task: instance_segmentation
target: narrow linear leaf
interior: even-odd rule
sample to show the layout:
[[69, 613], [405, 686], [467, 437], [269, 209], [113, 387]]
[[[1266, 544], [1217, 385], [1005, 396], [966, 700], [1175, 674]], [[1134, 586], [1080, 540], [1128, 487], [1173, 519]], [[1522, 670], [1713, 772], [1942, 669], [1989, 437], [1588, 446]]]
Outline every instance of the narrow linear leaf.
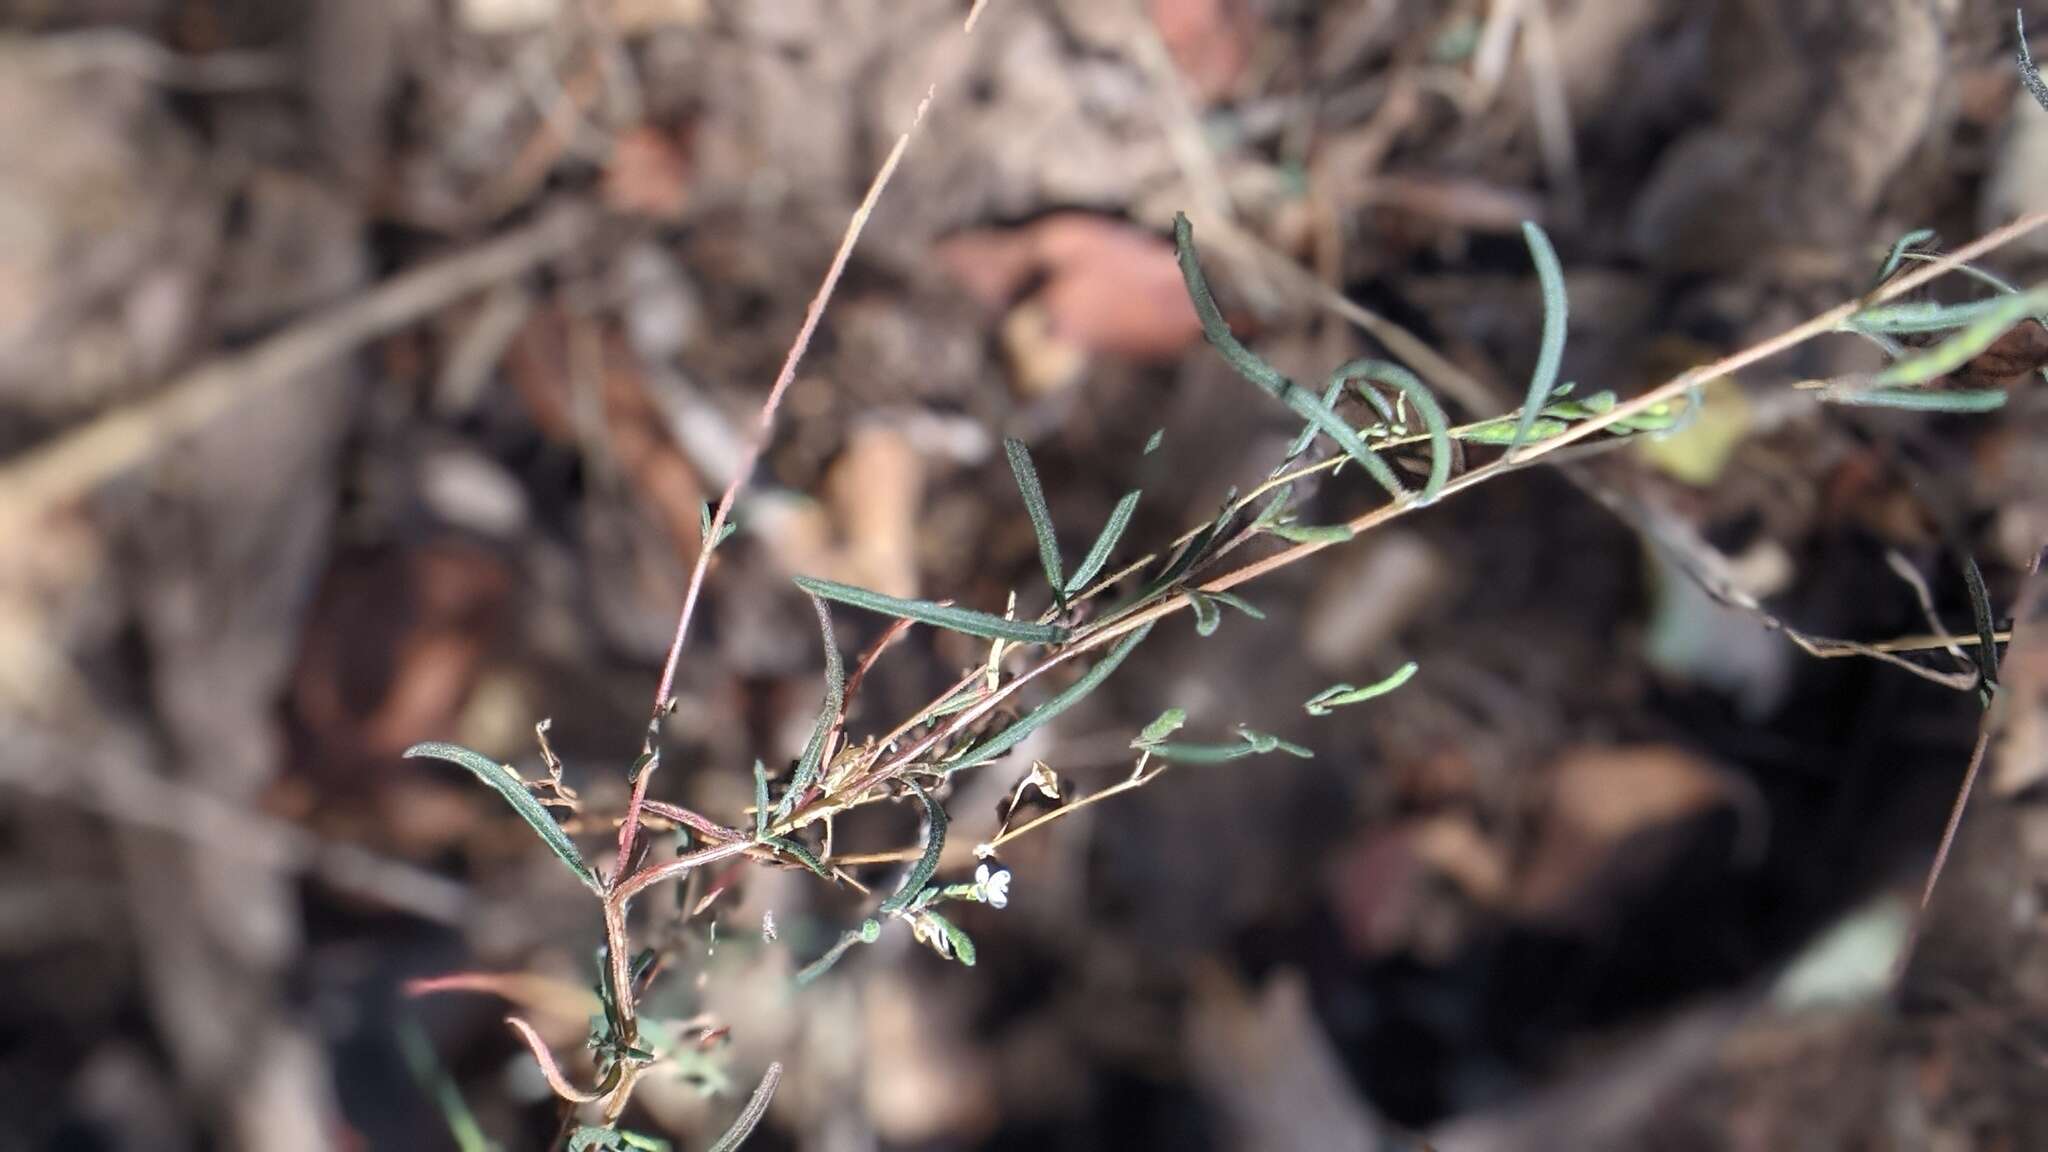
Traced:
[[2026, 36], [2023, 11], [2016, 10], [2016, 21], [2018, 33], [2017, 61], [2023, 84], [2039, 105], [2048, 110], [2048, 82], [2045, 82], [2031, 55]]
[[948, 822], [946, 811], [916, 782], [907, 778], [902, 781], [924, 810], [926, 831], [923, 850], [919, 858], [910, 868], [895, 893], [884, 901], [880, 908], [881, 913], [892, 914], [905, 909], [924, 888], [936, 871], [943, 850]]
[[1319, 717], [1327, 715], [1336, 708], [1367, 701], [1394, 691], [1406, 684], [1417, 673], [1418, 665], [1412, 660], [1391, 675], [1378, 682], [1361, 688], [1346, 684], [1335, 685], [1309, 699], [1304, 706], [1309, 715]]
[[1142, 489], [1125, 494], [1113, 509], [1101, 532], [1079, 567], [1069, 579], [1063, 591], [1067, 597], [1073, 597], [1086, 590], [1090, 582], [1103, 570], [1132, 520], [1142, 494]]
[[935, 912], [926, 911], [922, 914], [933, 923], [944, 933], [953, 956], [963, 965], [969, 967], [975, 966], [977, 955], [975, 945], [969, 935], [947, 918]]
[[1936, 392], [1913, 388], [1878, 389], [1864, 387], [1831, 385], [1818, 391], [1819, 398], [1826, 402], [1855, 406], [1876, 407], [1913, 411], [1968, 414], [1994, 411], [2004, 406], [2008, 398], [2004, 390], [1994, 389]]
[[[1358, 380], [1391, 387], [1402, 393], [1421, 415], [1429, 440], [1431, 452], [1431, 470], [1419, 498], [1424, 504], [1435, 501], [1448, 481], [1452, 458], [1448, 421], [1442, 408], [1428, 387], [1411, 372], [1399, 365], [1386, 361], [1363, 359], [1344, 364], [1331, 376], [1333, 387]], [[1371, 389], [1364, 389], [1367, 396], [1377, 396]]]
[[817, 615], [825, 653], [826, 695], [820, 714], [805, 748], [790, 786], [777, 807], [777, 818], [786, 816], [805, 790], [815, 783], [821, 772], [829, 738], [844, 709], [845, 675], [826, 601], [815, 595], [811, 597]]
[[789, 837], [767, 837], [765, 842], [796, 861], [823, 879], [832, 880], [833, 875], [816, 856], [799, 842]]
[[427, 758], [441, 760], [465, 768], [503, 797], [543, 841], [593, 892], [603, 894], [603, 884], [583, 860], [577, 847], [549, 812], [527, 789], [524, 783], [509, 767], [469, 749], [448, 743], [427, 742], [413, 745], [403, 753], [404, 758]]
[[764, 1116], [775, 1092], [782, 1074], [782, 1065], [777, 1062], [769, 1065], [760, 1084], [732, 1126], [709, 1148], [707, 1152], [733, 1152], [748, 1138]]
[[985, 743], [953, 758], [949, 763], [949, 772], [992, 759], [1012, 749], [1038, 728], [1051, 721], [1100, 686], [1149, 634], [1155, 624], [1149, 622], [1125, 637], [1106, 655], [1071, 685]]
[[754, 763], [753, 770], [755, 798], [754, 810], [755, 826], [755, 840], [766, 841], [770, 818], [770, 798], [769, 783], [765, 766], [758, 758]]
[[1876, 307], [1857, 313], [1843, 326], [1881, 334], [1900, 335], [1921, 334], [1963, 328], [2003, 308], [2007, 302], [2002, 296], [1956, 304], [1945, 304], [1929, 301], [1914, 301]]
[[1340, 543], [1348, 541], [1356, 534], [1346, 525], [1306, 525], [1280, 524], [1271, 526], [1266, 530], [1292, 543]]
[[[1458, 440], [1488, 446], [1506, 446], [1515, 442], [1519, 425], [1512, 419], [1503, 419], [1461, 429], [1453, 434]], [[1563, 434], [1569, 427], [1564, 420], [1540, 418], [1531, 424], [1529, 435], [1523, 438], [1523, 443], [1533, 443]]]
[[1218, 605], [1208, 596], [1198, 592], [1188, 593], [1198, 635], [1205, 638], [1214, 634], [1220, 625], [1221, 614]]
[[1176, 707], [1168, 709], [1144, 728], [1133, 743], [1134, 747], [1148, 746], [1161, 742], [1184, 726], [1186, 719], [1186, 710]]
[[1334, 411], [1310, 391], [1293, 382], [1246, 348], [1231, 332], [1215, 302], [1202, 271], [1192, 237], [1192, 226], [1184, 214], [1175, 214], [1176, 249], [1184, 282], [1207, 340], [1242, 377], [1280, 401], [1334, 440], [1398, 500], [1409, 494], [1388, 465], [1376, 455]]
[[1150, 455], [1160, 447], [1163, 441], [1164, 429], [1158, 429], [1153, 432], [1148, 439], [1142, 451], [1142, 455]]
[[1973, 617], [1979, 640], [1975, 655], [1983, 682], [1986, 686], [1995, 688], [1999, 678], [1999, 664], [1996, 645], [1995, 616], [1981, 571], [1974, 557], [1966, 553], [1964, 557], [1964, 572], [1971, 602]]
[[1934, 381], [1963, 367], [1988, 349], [2017, 325], [2026, 322], [2048, 302], [2048, 291], [2038, 290], [1999, 298], [2000, 307], [1991, 310], [1954, 335], [1931, 348], [1894, 363], [1876, 375], [1871, 383], [1878, 388], [1919, 386]]
[[1056, 598], [1064, 601], [1066, 585], [1063, 575], [1063, 562], [1049, 508], [1027, 446], [1019, 439], [1005, 438], [1004, 448], [1037, 537], [1042, 565]]
[[1063, 643], [1070, 633], [1062, 627], [1008, 619], [987, 613], [919, 600], [909, 600], [822, 579], [800, 576], [794, 578], [797, 585], [808, 593], [828, 600], [981, 638], [1050, 645]]
[[700, 533], [703, 544], [707, 549], [714, 549], [736, 532], [738, 525], [735, 518], [729, 513], [721, 528], [715, 541], [711, 539], [714, 514], [711, 504], [700, 502]]
[[1313, 758], [1310, 750], [1264, 733], [1240, 729], [1240, 742], [1229, 744], [1197, 744], [1163, 743], [1149, 746], [1147, 750], [1161, 759], [1184, 764], [1217, 764], [1277, 751], [1304, 759]]
[[[1877, 275], [1876, 283], [1880, 285], [1891, 277], [1906, 260], [1909, 252], [1926, 244], [1935, 239], [1936, 233], [1931, 229], [1917, 229], [1909, 232], [1899, 238], [1891, 248]], [[2021, 46], [2024, 50], [2024, 39]]]
[[399, 1020], [396, 1031], [400, 1052], [416, 1084], [432, 1098], [460, 1152], [492, 1152], [492, 1146], [462, 1095], [459, 1087], [438, 1058], [423, 1028], [413, 1016], [407, 1015]]
[[1525, 402], [1507, 453], [1511, 458], [1526, 441], [1551, 393], [1561, 366], [1568, 328], [1569, 306], [1561, 265], [1547, 234], [1534, 222], [1525, 221], [1522, 227], [1542, 291], [1544, 310], [1544, 325], [1538, 360], [1532, 375]]
[[1147, 602], [1157, 593], [1172, 586], [1181, 578], [1207, 558], [1236, 514], [1236, 490], [1233, 486], [1226, 493], [1216, 518], [1194, 535], [1185, 546], [1171, 557], [1163, 570], [1149, 583], [1139, 599]]
[[1266, 614], [1244, 598], [1229, 592], [1216, 592], [1205, 594], [1217, 602], [1233, 608], [1252, 619], [1262, 621], [1266, 619]]
[[855, 945], [873, 943], [880, 936], [880, 923], [871, 919], [864, 922], [861, 928], [844, 932], [827, 952], [798, 972], [794, 978], [795, 986], [802, 987], [813, 982], [832, 968]]

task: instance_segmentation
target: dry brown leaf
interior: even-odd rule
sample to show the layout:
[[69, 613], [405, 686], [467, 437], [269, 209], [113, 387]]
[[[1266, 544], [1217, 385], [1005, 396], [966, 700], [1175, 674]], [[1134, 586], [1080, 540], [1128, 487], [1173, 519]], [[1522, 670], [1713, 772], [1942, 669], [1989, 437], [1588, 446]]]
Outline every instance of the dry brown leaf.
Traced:
[[657, 128], [642, 125], [617, 139], [604, 175], [603, 196], [606, 206], [615, 212], [658, 220], [673, 220], [680, 217], [688, 204], [692, 169], [680, 143], [674, 136]]
[[1611, 878], [1625, 845], [1662, 831], [1674, 831], [1690, 820], [1727, 806], [1748, 809], [1750, 800], [1735, 777], [1686, 750], [1667, 745], [1583, 746], [1565, 751], [1550, 767], [1548, 796], [1531, 856], [1518, 879], [1515, 901], [1524, 913], [1542, 917], [1566, 916], [1598, 881]]
[[1048, 335], [1087, 352], [1155, 362], [1174, 360], [1200, 336], [1199, 322], [1188, 302], [1173, 248], [1166, 238], [1125, 223], [1084, 212], [1055, 214], [1014, 230], [966, 232], [948, 239], [939, 248], [940, 261], [971, 295], [991, 307], [1009, 307], [1030, 284], [1043, 284], [1030, 298], [1042, 310]]
[[1258, 24], [1248, 6], [1240, 0], [1148, 0], [1149, 14], [1181, 75], [1201, 102], [1216, 100], [1231, 95], [1250, 60]]

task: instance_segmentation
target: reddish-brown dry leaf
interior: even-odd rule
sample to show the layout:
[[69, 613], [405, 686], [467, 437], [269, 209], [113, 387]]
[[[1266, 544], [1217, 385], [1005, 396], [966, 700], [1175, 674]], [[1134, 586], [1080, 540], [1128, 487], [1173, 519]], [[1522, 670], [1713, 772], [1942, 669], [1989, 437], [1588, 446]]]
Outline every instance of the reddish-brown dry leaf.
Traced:
[[603, 195], [606, 206], [616, 212], [664, 221], [679, 218], [688, 202], [691, 168], [680, 144], [674, 136], [650, 126], [640, 126], [617, 139], [604, 176]]
[[1149, 13], [1177, 67], [1191, 89], [1204, 103], [1230, 95], [1250, 60], [1258, 25], [1249, 7], [1240, 0], [1148, 0]]
[[1119, 221], [1084, 213], [1061, 213], [1013, 230], [968, 232], [948, 239], [939, 249], [941, 262], [969, 293], [991, 307], [1008, 307], [1031, 283], [1043, 284], [1030, 298], [1042, 312], [1051, 336], [1088, 352], [1145, 361], [1174, 360], [1200, 336], [1199, 322], [1187, 298], [1172, 246], [1164, 237]]

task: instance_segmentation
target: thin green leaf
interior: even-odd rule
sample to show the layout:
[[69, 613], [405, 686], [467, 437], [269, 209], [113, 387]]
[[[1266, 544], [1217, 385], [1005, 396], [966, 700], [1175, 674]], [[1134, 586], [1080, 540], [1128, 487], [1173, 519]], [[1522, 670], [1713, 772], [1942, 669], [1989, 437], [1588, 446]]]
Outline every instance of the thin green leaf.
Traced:
[[1068, 598], [1085, 591], [1089, 584], [1104, 568], [1131, 522], [1142, 494], [1141, 490], [1131, 492], [1122, 497], [1112, 511], [1101, 532], [1079, 567], [1069, 579], [1063, 591]]
[[1568, 328], [1569, 307], [1562, 267], [1547, 234], [1534, 222], [1524, 221], [1522, 228], [1541, 287], [1544, 307], [1544, 324], [1538, 359], [1514, 433], [1508, 445], [1508, 455], [1513, 456], [1526, 441], [1551, 393], [1561, 366]]
[[1979, 640], [1975, 655], [1982, 680], [1986, 686], [1995, 688], [1999, 679], [1999, 663], [1996, 645], [1995, 616], [1981, 571], [1974, 557], [1966, 553], [1963, 558], [1966, 582], [1971, 602], [1973, 617]]
[[1304, 706], [1309, 715], [1319, 717], [1328, 715], [1335, 708], [1370, 700], [1396, 690], [1406, 684], [1417, 673], [1418, 665], [1412, 660], [1391, 675], [1376, 683], [1360, 688], [1347, 684], [1334, 685], [1308, 700]]
[[1303, 759], [1313, 758], [1310, 750], [1268, 734], [1240, 728], [1240, 742], [1232, 744], [1195, 744], [1161, 743], [1148, 746], [1146, 750], [1155, 756], [1172, 762], [1188, 764], [1215, 764], [1278, 751]]
[[602, 895], [603, 884], [583, 860], [574, 843], [543, 805], [529, 792], [524, 783], [510, 767], [462, 746], [437, 742], [415, 744], [403, 753], [404, 758], [429, 758], [445, 761], [465, 768], [497, 792], [589, 889]]
[[976, 963], [976, 948], [971, 938], [961, 929], [947, 918], [935, 912], [927, 911], [921, 914], [936, 925], [945, 935], [954, 958], [966, 967], [973, 967]]
[[1037, 709], [1009, 725], [1004, 731], [982, 744], [951, 759], [948, 770], [956, 770], [990, 760], [1011, 750], [1034, 731], [1070, 708], [1104, 682], [1150, 632], [1154, 624], [1149, 622], [1125, 637], [1106, 655], [1070, 686], [1048, 700]]
[[1195, 620], [1198, 635], [1205, 638], [1214, 634], [1220, 624], [1221, 613], [1215, 602], [1207, 595], [1197, 592], [1189, 592], [1189, 599]]
[[1913, 388], [1874, 389], [1865, 387], [1830, 385], [1816, 393], [1822, 401], [1855, 406], [1878, 407], [1912, 411], [1969, 414], [1993, 411], [2003, 407], [2009, 397], [2002, 389], [1992, 389], [1934, 392]]
[[753, 769], [755, 800], [754, 808], [755, 828], [755, 840], [766, 841], [770, 818], [770, 795], [769, 784], [765, 764], [758, 758], [754, 764]]
[[805, 591], [828, 600], [981, 638], [1050, 645], [1062, 643], [1068, 638], [1068, 630], [1062, 627], [1008, 619], [987, 613], [919, 600], [907, 600], [872, 591], [817, 578], [798, 576], [794, 582]]
[[[1486, 446], [1506, 446], [1514, 443], [1519, 429], [1515, 420], [1505, 418], [1457, 430], [1452, 434], [1456, 439]], [[1566, 421], [1546, 418], [1540, 418], [1531, 424], [1529, 434], [1523, 439], [1523, 443], [1533, 443], [1563, 434], [1568, 428]]]
[[1278, 524], [1266, 528], [1270, 533], [1293, 543], [1340, 543], [1348, 541], [1354, 537], [1354, 532], [1346, 525], [1312, 525]]
[[2035, 312], [2048, 304], [2048, 291], [2038, 290], [2000, 298], [2001, 307], [1991, 310], [1955, 335], [1930, 348], [1889, 366], [1874, 377], [1871, 384], [1876, 388], [1909, 387], [1927, 384], [1962, 368], [1988, 349], [2017, 325], [2029, 321]]
[[1845, 327], [1889, 335], [1923, 334], [1965, 327], [2005, 307], [2006, 303], [2004, 296], [1955, 304], [1945, 304], [1929, 301], [1916, 301], [1880, 306], [1862, 311], [1846, 322]]
[[[1394, 388], [1403, 394], [1422, 417], [1431, 448], [1431, 470], [1419, 498], [1424, 505], [1434, 501], [1448, 481], [1452, 458], [1448, 421], [1441, 406], [1426, 385], [1411, 372], [1399, 365], [1386, 361], [1363, 359], [1345, 364], [1332, 374], [1331, 383], [1336, 386], [1361, 380]], [[1371, 389], [1365, 389], [1366, 396], [1377, 396]]]
[[1163, 441], [1163, 428], [1154, 431], [1148, 439], [1142, 451], [1142, 455], [1150, 455], [1160, 447]]
[[922, 853], [906, 874], [895, 893], [883, 902], [879, 910], [885, 914], [893, 914], [906, 908], [924, 888], [936, 871], [943, 850], [948, 822], [946, 811], [916, 782], [907, 778], [902, 781], [925, 811], [925, 841]]
[[2017, 61], [2023, 84], [2039, 105], [2048, 110], [2048, 83], [2044, 81], [2031, 55], [2026, 36], [2023, 11], [2016, 10], [2016, 22], [2018, 34]]
[[714, 515], [712, 506], [707, 503], [700, 503], [700, 537], [705, 547], [714, 549], [728, 539], [739, 528], [736, 520], [730, 513], [722, 525], [716, 541], [711, 540], [711, 529]]
[[1150, 746], [1163, 741], [1184, 726], [1187, 716], [1183, 709], [1176, 707], [1168, 709], [1144, 728], [1133, 743], [1134, 747]]
[[832, 880], [833, 875], [816, 856], [800, 843], [792, 838], [786, 837], [767, 837], [765, 842], [796, 861], [823, 879]]
[[826, 600], [814, 595], [812, 599], [819, 623], [825, 657], [826, 695], [820, 713], [792, 780], [777, 808], [778, 818], [788, 815], [799, 798], [818, 778], [822, 771], [829, 738], [844, 709], [845, 675]]
[[1042, 565], [1055, 597], [1064, 600], [1066, 584], [1063, 575], [1063, 562], [1049, 509], [1027, 447], [1020, 439], [1005, 438], [1004, 448], [1037, 537]]
[[1226, 493], [1216, 518], [1205, 526], [1178, 552], [1173, 555], [1161, 573], [1152, 580], [1140, 597], [1141, 601], [1148, 600], [1155, 594], [1171, 586], [1207, 558], [1236, 514], [1236, 490], [1234, 486]]
[[1253, 619], [1262, 621], [1266, 619], [1266, 614], [1244, 598], [1228, 592], [1207, 593], [1215, 601], [1233, 608]]
[[871, 919], [864, 922], [860, 929], [845, 931], [828, 951], [796, 974], [793, 982], [800, 988], [813, 982], [828, 971], [855, 945], [872, 943], [879, 938], [880, 926], [877, 921]]
[[748, 1137], [764, 1116], [782, 1075], [782, 1066], [779, 1062], [770, 1064], [760, 1084], [735, 1122], [711, 1147], [706, 1152], [734, 1152]]
[[1881, 284], [1890, 278], [1906, 260], [1909, 252], [1935, 239], [1936, 233], [1931, 229], [1918, 229], [1905, 234], [1893, 245], [1876, 278], [1876, 283]]
[[1241, 376], [1283, 403], [1336, 442], [1398, 500], [1409, 493], [1392, 471], [1327, 404], [1259, 358], [1234, 337], [1214, 300], [1201, 269], [1192, 236], [1192, 226], [1183, 213], [1175, 216], [1176, 248], [1183, 279], [1207, 340]]

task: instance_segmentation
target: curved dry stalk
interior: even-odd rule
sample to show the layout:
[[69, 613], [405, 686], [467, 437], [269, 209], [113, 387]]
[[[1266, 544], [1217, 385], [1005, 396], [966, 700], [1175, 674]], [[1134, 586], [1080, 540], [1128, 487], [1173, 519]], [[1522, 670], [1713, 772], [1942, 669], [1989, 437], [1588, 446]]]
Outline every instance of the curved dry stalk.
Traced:
[[573, 1104], [594, 1103], [611, 1094], [615, 1085], [601, 1085], [598, 1089], [587, 1092], [577, 1088], [567, 1079], [545, 1041], [529, 1023], [517, 1016], [508, 1016], [505, 1021], [514, 1028], [528, 1046], [548, 1084], [558, 1097]]

